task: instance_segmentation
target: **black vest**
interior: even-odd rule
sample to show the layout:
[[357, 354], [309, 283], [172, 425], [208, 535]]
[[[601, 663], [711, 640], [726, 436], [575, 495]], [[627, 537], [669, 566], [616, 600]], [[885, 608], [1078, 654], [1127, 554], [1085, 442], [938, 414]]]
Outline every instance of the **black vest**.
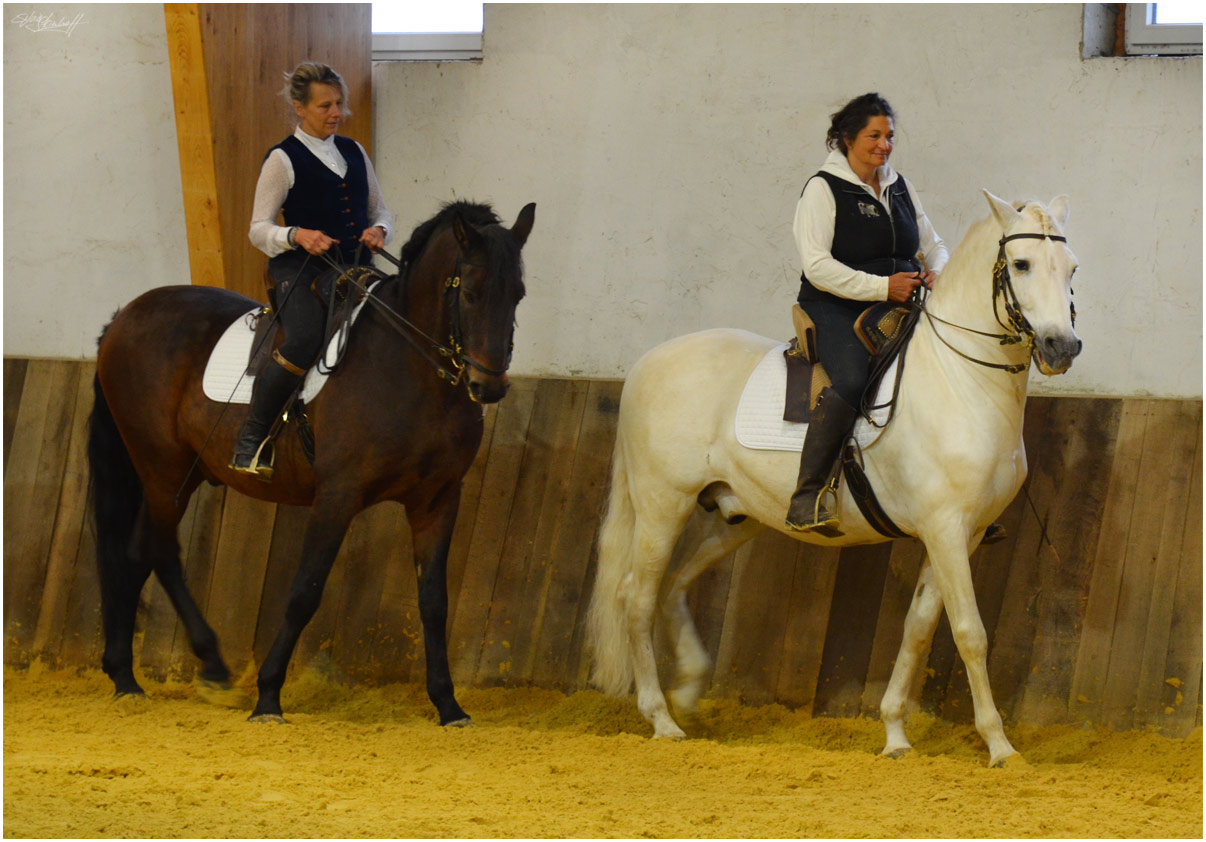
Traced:
[[294, 170], [294, 183], [287, 194], [282, 210], [286, 225], [319, 230], [338, 240], [344, 263], [352, 262], [361, 234], [368, 226], [368, 191], [367, 172], [363, 155], [354, 140], [340, 136], [333, 137], [336, 147], [347, 163], [346, 174], [342, 179], [313, 154], [297, 137], [291, 135], [274, 147], [281, 149], [288, 155]]
[[[831, 254], [837, 260], [853, 269], [885, 277], [903, 271], [918, 271], [916, 256], [919, 249], [919, 235], [915, 210], [902, 177], [887, 188], [891, 195], [891, 213], [865, 189], [829, 173], [819, 172], [816, 177], [821, 177], [828, 183], [835, 199], [834, 235]], [[810, 301], [828, 300], [845, 301], [849, 300], [814, 287], [802, 272], [798, 300], [802, 305]]]

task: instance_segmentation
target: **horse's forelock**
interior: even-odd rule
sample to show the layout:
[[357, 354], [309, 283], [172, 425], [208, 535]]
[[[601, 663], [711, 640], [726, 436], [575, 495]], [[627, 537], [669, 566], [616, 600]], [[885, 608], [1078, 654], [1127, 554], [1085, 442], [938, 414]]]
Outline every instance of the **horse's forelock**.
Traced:
[[1019, 212], [1030, 215], [1038, 225], [1042, 233], [1051, 234], [1059, 233], [1059, 227], [1049, 209], [1043, 202], [1036, 200], [1032, 200], [1019, 203], [1018, 208]]

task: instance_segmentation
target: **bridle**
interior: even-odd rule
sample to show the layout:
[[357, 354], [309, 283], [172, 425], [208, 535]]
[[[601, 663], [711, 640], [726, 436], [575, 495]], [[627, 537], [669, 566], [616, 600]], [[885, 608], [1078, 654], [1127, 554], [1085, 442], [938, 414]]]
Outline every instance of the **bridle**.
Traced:
[[[976, 364], [1014, 374], [1028, 371], [1037, 335], [1022, 310], [1010, 277], [1005, 251], [1005, 243], [1019, 239], [1043, 239], [1066, 243], [1066, 236], [1041, 233], [1021, 233], [1001, 237], [999, 241], [999, 250], [993, 269], [993, 303], [994, 315], [1000, 325], [1011, 333], [997, 334], [980, 331], [950, 322], [930, 313], [923, 302], [916, 304], [930, 322], [935, 335], [943, 344], [959, 356]], [[939, 333], [934, 325], [935, 321], [974, 334], [999, 340], [1001, 346], [1023, 344], [1027, 353], [1025, 362], [1016, 364], [996, 363], [979, 359], [963, 352], [953, 346]], [[1074, 326], [1076, 313], [1074, 303], [1071, 307], [1071, 318]], [[1002, 321], [1001, 314], [1002, 304], [1008, 321]]]
[[[453, 272], [444, 282], [444, 300], [450, 323], [450, 334], [447, 344], [441, 343], [380, 299], [364, 282], [365, 275], [380, 279], [386, 277], [376, 269], [362, 266], [344, 267], [325, 254], [320, 257], [341, 274], [339, 281], [347, 281], [383, 316], [388, 324], [414, 347], [417, 352], [433, 365], [439, 377], [455, 387], [467, 382], [467, 369], [472, 368], [489, 376], [502, 376], [508, 371], [513, 353], [513, 340], [508, 350], [507, 361], [502, 369], [494, 369], [483, 365], [465, 353], [461, 312], [462, 275], [464, 267], [486, 268], [484, 264], [473, 262], [458, 256]], [[402, 263], [387, 252], [381, 250], [374, 253], [384, 257], [399, 269], [398, 280], [406, 284], [409, 280], [409, 273]], [[470, 399], [478, 400], [469, 389]]]

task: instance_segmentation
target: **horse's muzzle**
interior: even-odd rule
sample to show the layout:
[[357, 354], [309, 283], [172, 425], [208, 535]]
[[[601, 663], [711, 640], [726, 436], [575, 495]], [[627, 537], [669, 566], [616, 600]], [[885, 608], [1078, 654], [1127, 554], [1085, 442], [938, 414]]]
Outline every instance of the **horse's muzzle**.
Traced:
[[1068, 335], [1049, 335], [1037, 339], [1035, 344], [1034, 355], [1040, 371], [1045, 375], [1050, 376], [1065, 373], [1071, 366], [1073, 361], [1081, 352], [1083, 345], [1082, 341], [1072, 333]]
[[478, 403], [485, 404], [495, 403], [503, 399], [509, 390], [510, 384], [509, 378], [505, 373], [498, 376], [484, 375], [474, 372], [469, 375], [468, 391], [471, 399]]

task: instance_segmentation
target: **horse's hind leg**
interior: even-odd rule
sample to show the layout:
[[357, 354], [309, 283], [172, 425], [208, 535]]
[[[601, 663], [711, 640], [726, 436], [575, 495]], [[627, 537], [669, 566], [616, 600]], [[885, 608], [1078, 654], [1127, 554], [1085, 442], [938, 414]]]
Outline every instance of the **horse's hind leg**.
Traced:
[[887, 734], [886, 744], [882, 754], [896, 759], [903, 756], [912, 748], [905, 733], [906, 706], [915, 675], [930, 646], [943, 606], [942, 598], [935, 583], [928, 556], [923, 564], [905, 621], [902, 642], [889, 682], [881, 701], [880, 712]]
[[678, 536], [694, 502], [694, 498], [684, 497], [678, 511], [670, 511], [655, 519], [650, 510], [637, 509], [636, 523], [632, 539], [636, 561], [630, 579], [626, 584], [629, 642], [639, 710], [654, 727], [654, 737], [684, 738], [685, 734], [669, 714], [665, 697], [659, 683], [653, 645], [652, 628], [660, 584]]
[[[139, 552], [131, 552], [120, 557], [110, 557], [105, 561], [118, 563], [121, 568], [108, 570], [102, 567], [101, 581], [102, 599], [102, 623], [105, 640], [102, 668], [113, 682], [116, 696], [141, 696], [146, 695], [133, 674], [133, 639], [141, 591], [151, 571], [150, 561]], [[139, 529], [143, 519], [140, 515], [135, 527]]]
[[749, 518], [731, 526], [717, 513], [696, 516], [680, 540], [678, 550], [685, 558], [675, 573], [662, 603], [662, 612], [675, 653], [675, 680], [668, 696], [677, 714], [688, 714], [694, 711], [711, 665], [711, 660], [699, 636], [687, 604], [687, 590], [699, 576], [721, 559], [751, 539], [763, 528], [762, 524]]

